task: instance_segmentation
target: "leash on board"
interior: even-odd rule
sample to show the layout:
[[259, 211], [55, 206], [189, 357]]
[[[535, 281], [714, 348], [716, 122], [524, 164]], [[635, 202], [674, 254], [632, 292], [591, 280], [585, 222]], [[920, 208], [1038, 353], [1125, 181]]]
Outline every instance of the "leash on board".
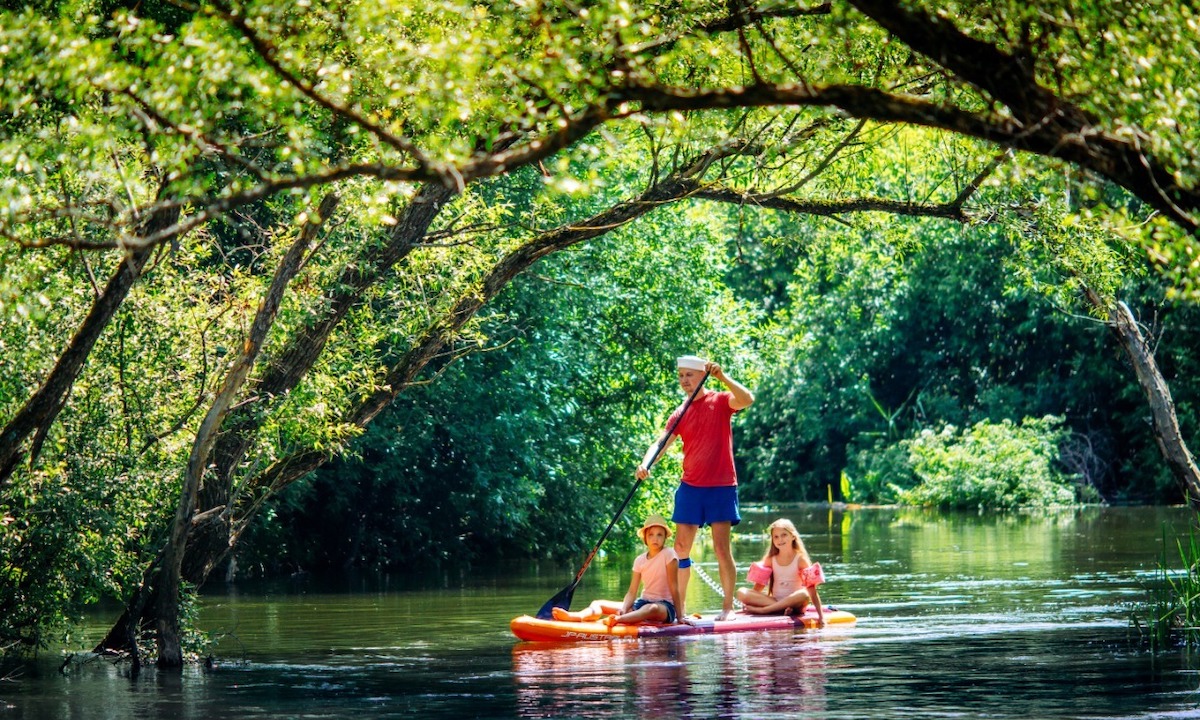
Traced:
[[[724, 592], [722, 587], [697, 563], [693, 563], [691, 567], [708, 586], [717, 593], [718, 596], [724, 599]], [[733, 604], [735, 608], [740, 609], [744, 607], [742, 603], [735, 598]]]

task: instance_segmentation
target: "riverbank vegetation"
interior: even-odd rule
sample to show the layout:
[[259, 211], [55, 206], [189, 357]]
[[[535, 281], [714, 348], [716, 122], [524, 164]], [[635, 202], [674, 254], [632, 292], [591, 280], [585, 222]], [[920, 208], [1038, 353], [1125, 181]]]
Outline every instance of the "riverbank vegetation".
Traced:
[[1149, 589], [1150, 603], [1132, 612], [1132, 623], [1143, 641], [1156, 650], [1169, 650], [1181, 647], [1193, 651], [1200, 647], [1200, 541], [1193, 527], [1186, 536], [1178, 538], [1164, 534], [1162, 558]]
[[[125, 604], [101, 649], [139, 655], [151, 639], [164, 666], [181, 664], [180, 597], [212, 576], [341, 567], [391, 569], [501, 557], [578, 557], [608, 521], [640, 455], [679, 398], [672, 379], [674, 355], [699, 352], [720, 361], [759, 394], [736, 428], [743, 498], [915, 503], [991, 509], [1082, 501], [1169, 503], [1200, 498], [1200, 475], [1186, 445], [1195, 438], [1197, 343], [1197, 19], [1187, 6], [1146, 8], [1131, 18], [1124, 3], [816, 3], [434, 3], [129, 2], [28, 3], [0, 11], [0, 267], [0, 648], [38, 648], [99, 597]], [[676, 459], [666, 458], [614, 538], [631, 537], [637, 516], [668, 506]]]

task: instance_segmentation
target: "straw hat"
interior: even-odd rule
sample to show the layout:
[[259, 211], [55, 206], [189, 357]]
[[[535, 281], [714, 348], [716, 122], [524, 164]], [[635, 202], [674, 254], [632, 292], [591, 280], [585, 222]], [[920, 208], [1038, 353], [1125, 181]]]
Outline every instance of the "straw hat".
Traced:
[[647, 530], [653, 527], [662, 527], [666, 532], [666, 536], [669, 538], [671, 534], [671, 530], [664, 518], [656, 514], [652, 514], [647, 516], [639, 533], [643, 541], [646, 541], [645, 535]]

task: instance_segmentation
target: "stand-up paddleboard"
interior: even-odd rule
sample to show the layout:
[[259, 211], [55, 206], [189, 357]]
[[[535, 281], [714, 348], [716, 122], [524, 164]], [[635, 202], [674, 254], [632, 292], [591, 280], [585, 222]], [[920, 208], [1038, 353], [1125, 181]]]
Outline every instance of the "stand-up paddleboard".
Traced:
[[[817, 627], [817, 613], [810, 607], [805, 614], [799, 616], [734, 614], [727, 620], [700, 619], [691, 624], [669, 624], [647, 623], [628, 625], [617, 624], [610, 627], [602, 622], [576, 622], [545, 619], [524, 615], [513, 619], [510, 624], [512, 632], [524, 641], [569, 642], [608, 641], [614, 640], [755, 631], [809, 629]], [[828, 607], [823, 611], [826, 625], [856, 623], [856, 617], [848, 612]]]

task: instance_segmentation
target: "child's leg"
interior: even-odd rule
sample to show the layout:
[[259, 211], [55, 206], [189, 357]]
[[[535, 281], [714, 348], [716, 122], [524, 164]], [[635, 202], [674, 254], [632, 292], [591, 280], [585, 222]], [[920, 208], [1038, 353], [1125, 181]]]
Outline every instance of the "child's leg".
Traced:
[[665, 606], [656, 602], [651, 602], [643, 605], [638, 609], [622, 614], [616, 615], [612, 622], [622, 624], [635, 624], [641, 622], [665, 622], [668, 618], [668, 612]]
[[587, 619], [590, 621], [600, 619], [602, 616], [620, 614], [623, 606], [621, 602], [602, 600], [596, 600], [589, 607], [589, 614]]
[[810, 601], [810, 596], [806, 589], [800, 589], [777, 601], [772, 599], [767, 605], [752, 605], [744, 601], [744, 611], [751, 614], [776, 614], [781, 613], [789, 609], [798, 614], [803, 612]]
[[552, 608], [552, 615], [555, 620], [580, 622], [593, 621], [610, 614], [619, 613], [622, 607], [620, 603], [604, 600], [595, 600], [585, 608], [579, 611], [572, 612], [559, 608]]
[[737, 599], [747, 608], [756, 607], [762, 607], [771, 604], [775, 602], [774, 598], [758, 590], [743, 587], [738, 589], [736, 595]]

